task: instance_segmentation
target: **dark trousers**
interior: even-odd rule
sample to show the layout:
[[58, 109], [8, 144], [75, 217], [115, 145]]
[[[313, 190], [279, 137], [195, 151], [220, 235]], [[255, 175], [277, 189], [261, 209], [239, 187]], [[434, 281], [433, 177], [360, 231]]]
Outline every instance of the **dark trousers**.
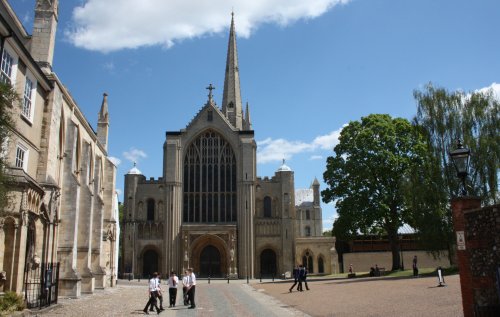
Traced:
[[183, 287], [183, 297], [184, 305], [188, 305], [189, 301], [187, 292], [188, 288], [187, 287]]
[[418, 276], [418, 268], [417, 267], [413, 267], [413, 276], [416, 277]]
[[[160, 305], [159, 307], [161, 311], [163, 308], [163, 297], [161, 293], [159, 292], [157, 292], [157, 300], [159, 300]], [[154, 308], [152, 304], [150, 307], [150, 311], [154, 311]]]
[[289, 290], [292, 291], [295, 286], [296, 284], [297, 286], [298, 280], [299, 279], [295, 279], [294, 282], [294, 283], [290, 288]]
[[196, 287], [194, 284], [188, 291], [188, 299], [191, 305], [191, 307], [195, 307], [195, 291]]
[[307, 280], [305, 279], [303, 279], [304, 284], [306, 288], [306, 290], [309, 290], [308, 283], [307, 285]]
[[176, 302], [177, 292], [177, 288], [169, 288], [169, 302], [170, 306], [175, 306]]
[[145, 308], [144, 307], [144, 311], [148, 311], [149, 306], [156, 308], [156, 311], [159, 312], [160, 310], [157, 305], [157, 301], [158, 293], [155, 291], [154, 291], [150, 293], [150, 296]]

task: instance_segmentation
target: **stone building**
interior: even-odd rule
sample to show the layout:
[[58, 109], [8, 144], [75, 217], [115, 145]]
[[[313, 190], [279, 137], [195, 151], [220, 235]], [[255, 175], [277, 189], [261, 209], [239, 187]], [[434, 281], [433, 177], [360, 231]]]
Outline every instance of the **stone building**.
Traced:
[[7, 163], [6, 174], [10, 175], [9, 192], [9, 203], [0, 213], [0, 268], [4, 277], [0, 291], [12, 290], [21, 293], [34, 282], [30, 280], [32, 270], [46, 269], [49, 263], [60, 262], [59, 277], [59, 295], [78, 297], [83, 292], [89, 293], [114, 284], [117, 248], [116, 237], [117, 219], [115, 185], [116, 166], [107, 158], [109, 119], [107, 97], [105, 93], [99, 113], [96, 133], [52, 68], [58, 16], [58, 0], [36, 0], [33, 34], [28, 34], [6, 0], [0, 0], [0, 35], [1, 69], [0, 75], [2, 82], [11, 84], [20, 97], [20, 102], [13, 105], [12, 115], [15, 123], [3, 154]]
[[283, 274], [292, 270], [294, 263], [305, 263], [311, 273], [331, 273], [336, 267], [336, 256], [333, 238], [322, 237], [322, 218], [319, 197], [319, 184], [316, 179], [311, 189], [295, 191], [293, 171], [283, 163], [272, 178], [257, 178], [256, 144], [252, 127], [248, 102], [244, 111], [240, 90], [239, 71], [234, 20], [232, 18], [230, 30], [225, 75], [222, 106], [217, 106], [212, 95], [212, 84], [208, 88], [208, 100], [184, 130], [167, 132], [164, 146], [163, 172], [160, 177], [147, 179], [135, 166], [125, 175], [123, 237], [123, 272], [138, 275], [148, 275], [155, 271], [166, 273], [173, 269], [179, 271], [191, 266], [201, 276], [256, 277], [260, 275]]

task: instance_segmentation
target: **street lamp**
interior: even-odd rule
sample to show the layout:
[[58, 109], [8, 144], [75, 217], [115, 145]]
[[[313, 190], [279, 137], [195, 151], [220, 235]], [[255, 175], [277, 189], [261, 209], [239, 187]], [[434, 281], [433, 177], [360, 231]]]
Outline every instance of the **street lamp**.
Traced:
[[401, 262], [401, 270], [404, 271], [404, 266], [403, 249], [403, 237], [404, 237], [402, 233], [400, 236], [400, 246]]
[[457, 147], [455, 150], [448, 152], [451, 158], [455, 168], [457, 172], [457, 176], [462, 180], [462, 188], [460, 192], [460, 196], [467, 196], [467, 191], [465, 181], [468, 174], [468, 170], [470, 159], [470, 149], [464, 147], [460, 139], [457, 139]]

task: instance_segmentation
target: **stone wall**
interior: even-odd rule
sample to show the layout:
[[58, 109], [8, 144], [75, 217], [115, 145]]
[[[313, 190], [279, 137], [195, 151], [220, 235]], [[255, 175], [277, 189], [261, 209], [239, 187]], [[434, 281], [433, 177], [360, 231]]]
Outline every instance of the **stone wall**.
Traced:
[[495, 205], [476, 210], [464, 211], [465, 223], [465, 232], [466, 250], [468, 250], [471, 277], [473, 282], [472, 288], [473, 300], [476, 312], [486, 309], [491, 309], [485, 307], [496, 307], [500, 311], [499, 291], [497, 287], [500, 283], [497, 276], [497, 271], [500, 267], [500, 216], [499, 205]]
[[[371, 267], [375, 266], [376, 263], [379, 268], [385, 268], [388, 272], [392, 267], [392, 252], [356, 252], [354, 253], [344, 253], [343, 256], [344, 271], [347, 272], [349, 265], [352, 264], [355, 272], [369, 272]], [[430, 254], [425, 251], [403, 251], [403, 261], [406, 269], [411, 269], [413, 257], [417, 255], [419, 268], [425, 268], [450, 267], [450, 262], [448, 256], [448, 252], [443, 250], [438, 258], [434, 258], [432, 254]]]

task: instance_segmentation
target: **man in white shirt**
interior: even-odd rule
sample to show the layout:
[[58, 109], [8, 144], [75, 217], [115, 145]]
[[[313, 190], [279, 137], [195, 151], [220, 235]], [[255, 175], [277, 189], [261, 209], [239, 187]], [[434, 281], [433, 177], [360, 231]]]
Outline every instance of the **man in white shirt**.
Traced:
[[183, 297], [184, 305], [187, 306], [188, 306], [189, 303], [187, 291], [189, 286], [188, 284], [189, 280], [189, 275], [187, 270], [186, 270], [182, 279], [183, 287]]
[[148, 309], [150, 305], [155, 307], [158, 315], [159, 313], [160, 315], [160, 310], [157, 305], [157, 301], [156, 299], [158, 296], [159, 285], [157, 277], [158, 277], [158, 273], [154, 272], [153, 277], [149, 280], [148, 291], [149, 289], [149, 294], [150, 296], [145, 308], [143, 310], [145, 314], [149, 314]]
[[189, 268], [188, 271], [188, 282], [187, 280], [188, 290], [187, 288], [188, 299], [191, 305], [187, 308], [192, 309], [196, 308], [195, 301], [196, 279], [196, 278], [192, 268]]
[[169, 302], [170, 306], [168, 307], [175, 307], [177, 295], [177, 286], [179, 282], [179, 280], [174, 271], [173, 270], [170, 274], [169, 281], [168, 279], [169, 295]]

